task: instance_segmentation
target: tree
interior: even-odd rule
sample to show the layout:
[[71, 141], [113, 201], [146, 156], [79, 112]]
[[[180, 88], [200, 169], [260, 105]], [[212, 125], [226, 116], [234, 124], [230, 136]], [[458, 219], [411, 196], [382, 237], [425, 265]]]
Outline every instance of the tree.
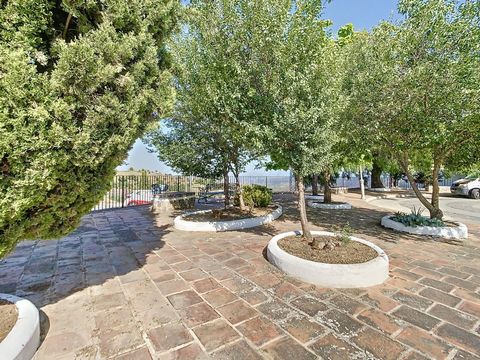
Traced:
[[160, 160], [165, 162], [177, 172], [187, 175], [197, 176], [209, 179], [215, 179], [223, 177], [224, 184], [225, 206], [229, 205], [230, 198], [229, 179], [228, 175], [231, 168], [231, 164], [229, 156], [231, 151], [225, 142], [221, 133], [216, 128], [212, 128], [208, 122], [195, 120], [191, 121], [187, 120], [170, 119], [163, 122], [163, 126], [156, 131], [149, 134], [148, 141], [152, 151], [156, 151]]
[[[356, 126], [362, 129], [365, 139], [369, 139], [372, 146], [390, 152], [408, 178], [417, 197], [430, 213], [430, 217], [441, 219], [443, 215], [439, 205], [439, 192], [438, 179], [441, 168], [447, 164], [453, 168], [459, 165], [458, 154], [462, 154], [463, 162], [478, 163], [480, 114], [480, 54], [477, 47], [480, 42], [480, 4], [476, 1], [430, 0], [400, 0], [399, 11], [406, 18], [397, 25], [382, 22], [357, 50], [354, 75], [352, 79], [353, 99], [352, 108], [356, 114]], [[431, 202], [417, 188], [412, 170], [420, 162], [427, 161], [433, 187]]]
[[[249, 119], [256, 115], [256, 98], [250, 91], [247, 73], [250, 71], [250, 54], [248, 48], [248, 34], [241, 10], [244, 2], [229, 0], [221, 1], [192, 1], [187, 8], [187, 14], [184, 31], [173, 39], [171, 46], [175, 61], [175, 83], [178, 95], [174, 112], [172, 116], [170, 133], [163, 137], [154, 134], [152, 143], [157, 144], [161, 159], [165, 160], [184, 172], [199, 174], [203, 172], [200, 166], [212, 170], [212, 175], [221, 171], [224, 178], [228, 182], [228, 173], [232, 171], [236, 180], [236, 191], [241, 209], [244, 209], [239, 176], [248, 162], [258, 154], [258, 148], [251, 140], [251, 130], [242, 125]], [[165, 148], [172, 145], [175, 138], [175, 153]], [[225, 195], [228, 200], [228, 186], [225, 186]], [[164, 145], [160, 145], [159, 139], [167, 140]], [[201, 160], [196, 164], [191, 164], [192, 159]], [[182, 165], [178, 160], [182, 157]]]
[[91, 1], [9, 0], [0, 2], [0, 257], [4, 256], [20, 239], [52, 238], [67, 233], [79, 223], [81, 216], [90, 211], [108, 190], [117, 166], [121, 164], [135, 140], [157, 121], [156, 114], [161, 115], [170, 109], [172, 97], [169, 72], [169, 57], [164, 45], [165, 39], [175, 28], [178, 4], [174, 1], [133, 0], [126, 2], [114, 0]]
[[[342, 80], [342, 64], [339, 55], [339, 45], [329, 37], [325, 29], [331, 23], [321, 19], [322, 1], [306, 0], [305, 1], [263, 2], [263, 6], [255, 6], [253, 20], [256, 25], [251, 32], [253, 39], [250, 46], [253, 60], [251, 75], [252, 90], [260, 97], [264, 98], [259, 116], [255, 118], [258, 136], [263, 139], [263, 143], [273, 161], [292, 169], [295, 175], [298, 191], [298, 203], [303, 235], [308, 240], [312, 239], [306, 212], [304, 193], [304, 177], [310, 174], [323, 172], [335, 160], [334, 148], [338, 140], [336, 125], [345, 102], [341, 92]], [[319, 245], [313, 242], [314, 247]]]
[[371, 182], [371, 187], [375, 189], [376, 188], [384, 188], [384, 185], [381, 179], [381, 176], [383, 172], [383, 170], [385, 166], [382, 160], [380, 153], [376, 152], [374, 153], [373, 154], [372, 161]]

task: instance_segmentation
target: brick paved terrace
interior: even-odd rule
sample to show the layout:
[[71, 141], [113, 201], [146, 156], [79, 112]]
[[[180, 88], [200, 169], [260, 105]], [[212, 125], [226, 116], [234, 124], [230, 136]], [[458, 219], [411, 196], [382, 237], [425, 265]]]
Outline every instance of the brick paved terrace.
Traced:
[[319, 288], [287, 277], [264, 260], [263, 251], [273, 234], [299, 228], [292, 196], [283, 196], [280, 200], [285, 207], [286, 214], [271, 226], [248, 230], [216, 234], [183, 232], [171, 228], [172, 218], [153, 218], [145, 206], [93, 213], [85, 217], [80, 228], [60, 240], [21, 242], [12, 254], [0, 263], [0, 292], [16, 294], [29, 299], [41, 309], [43, 341], [35, 358], [49, 360], [74, 359], [299, 359], [480, 359], [480, 225], [469, 225], [471, 236], [465, 245], [454, 245], [391, 232], [377, 225], [385, 211], [355, 199], [351, 194], [349, 198], [355, 208], [350, 211], [309, 210], [309, 217], [315, 229], [329, 229], [332, 224], [350, 222], [355, 235], [379, 244], [390, 256], [390, 278], [385, 284], [368, 289], [338, 290]]

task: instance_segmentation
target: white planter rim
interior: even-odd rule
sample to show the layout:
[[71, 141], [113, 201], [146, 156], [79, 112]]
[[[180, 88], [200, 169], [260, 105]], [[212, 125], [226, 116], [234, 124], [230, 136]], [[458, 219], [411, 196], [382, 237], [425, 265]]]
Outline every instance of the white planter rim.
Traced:
[[[388, 278], [388, 270], [389, 262], [388, 257], [384, 251], [376, 245], [366, 240], [351, 236], [350, 240], [359, 242], [368, 246], [376, 251], [378, 256], [373, 259], [363, 263], [347, 264], [332, 264], [312, 261], [298, 257], [287, 252], [279, 247], [278, 240], [291, 236], [301, 235], [302, 231], [291, 231], [275, 235], [269, 242], [267, 248], [267, 256], [269, 261], [287, 274], [306, 282], [325, 287], [340, 288], [347, 288], [366, 287], [381, 284]], [[312, 235], [335, 236], [334, 233], [323, 231], [312, 231]]]
[[225, 221], [214, 221], [202, 222], [185, 220], [186, 215], [201, 214], [211, 212], [212, 210], [208, 210], [190, 211], [178, 216], [174, 220], [174, 227], [177, 229], [187, 231], [202, 231], [211, 232], [226, 231], [246, 229], [270, 223], [282, 215], [283, 211], [282, 207], [278, 204], [273, 204], [277, 208], [267, 215], [249, 218]]
[[307, 206], [313, 208], [318, 209], [322, 209], [343, 210], [347, 210], [352, 209], [352, 205], [349, 203], [344, 202], [340, 203], [327, 203], [312, 201], [307, 201]]
[[6, 337], [0, 344], [0, 354], [2, 354], [2, 359], [9, 360], [28, 360], [33, 357], [40, 343], [40, 326], [38, 309], [30, 301], [13, 295], [3, 294], [0, 293], [0, 299], [5, 300], [12, 303], [16, 306], [18, 314], [17, 321]]
[[460, 222], [452, 221], [456, 226], [455, 227], [451, 226], [438, 227], [426, 226], [421, 226], [413, 227], [407, 226], [400, 222], [393, 220], [394, 215], [388, 215], [381, 218], [381, 226], [392, 229], [396, 231], [418, 235], [423, 235], [428, 236], [439, 237], [449, 239], [455, 239], [459, 240], [468, 238], [468, 229], [466, 225]]
[[412, 198], [416, 198], [416, 195], [415, 195], [411, 193], [407, 193], [403, 194], [388, 194], [373, 196], [369, 195], [364, 201], [368, 202], [372, 202], [377, 200], [394, 199]]
[[324, 199], [324, 195], [305, 195], [305, 199], [308, 200], [322, 200]]

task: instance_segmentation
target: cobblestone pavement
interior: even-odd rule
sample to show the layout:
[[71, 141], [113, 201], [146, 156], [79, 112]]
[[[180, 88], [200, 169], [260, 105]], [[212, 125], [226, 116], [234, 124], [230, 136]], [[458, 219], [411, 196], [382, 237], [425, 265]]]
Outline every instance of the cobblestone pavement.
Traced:
[[314, 228], [330, 230], [331, 224], [350, 222], [355, 234], [380, 245], [390, 257], [390, 278], [385, 284], [367, 289], [337, 290], [318, 288], [285, 276], [268, 263], [263, 256], [265, 246], [274, 233], [299, 228], [291, 196], [281, 198], [286, 214], [272, 225], [251, 230], [215, 234], [182, 232], [171, 228], [172, 218], [153, 217], [145, 207], [130, 208], [93, 213], [85, 217], [80, 228], [70, 235], [58, 240], [20, 243], [12, 254], [0, 263], [0, 292], [13, 293], [29, 299], [41, 308], [43, 341], [36, 355], [36, 360], [83, 359], [271, 359], [480, 359], [480, 226], [470, 225], [471, 237], [465, 245], [455, 245], [394, 233], [379, 226], [379, 218], [386, 213], [349, 195], [355, 209], [331, 211], [309, 210], [309, 216]]

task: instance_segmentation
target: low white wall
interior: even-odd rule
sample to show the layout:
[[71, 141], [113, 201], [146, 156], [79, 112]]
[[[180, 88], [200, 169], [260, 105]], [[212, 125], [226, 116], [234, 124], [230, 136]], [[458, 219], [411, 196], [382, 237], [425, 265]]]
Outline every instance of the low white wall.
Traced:
[[[286, 237], [301, 234], [301, 232], [292, 231], [277, 235], [270, 240], [267, 249], [267, 257], [270, 262], [287, 274], [305, 282], [317, 285], [317, 286], [333, 288], [354, 288], [374, 286], [382, 283], [388, 278], [389, 264], [388, 257], [382, 249], [374, 244], [365, 240], [354, 237], [350, 237], [352, 241], [358, 241], [374, 249], [377, 253], [378, 257], [367, 262], [358, 264], [330, 264], [311, 261], [294, 256], [281, 249], [278, 245], [279, 240]], [[312, 235], [319, 235], [334, 236], [333, 233], [321, 231], [312, 231]]]
[[34, 355], [40, 343], [40, 326], [38, 309], [30, 301], [12, 295], [4, 294], [0, 294], [0, 298], [15, 304], [17, 308], [18, 314], [17, 322], [4, 340], [0, 342], [0, 358], [3, 360], [30, 360]]
[[305, 195], [305, 199], [308, 200], [312, 200], [323, 201], [324, 197], [323, 195]]
[[457, 223], [457, 227], [436, 227], [426, 226], [410, 227], [398, 222], [391, 219], [392, 215], [387, 215], [389, 216], [384, 216], [381, 220], [381, 225], [388, 228], [401, 232], [409, 233], [419, 235], [424, 235], [429, 236], [440, 237], [448, 239], [455, 239], [459, 240], [468, 238], [468, 229], [465, 225], [461, 223]]
[[175, 218], [174, 223], [174, 227], [179, 230], [190, 231], [216, 232], [246, 229], [270, 223], [282, 215], [283, 210], [280, 205], [275, 205], [278, 207], [269, 214], [264, 216], [249, 218], [238, 220], [225, 221], [205, 222], [189, 221], [184, 219], [188, 215], [205, 213], [213, 211], [211, 210], [205, 210], [186, 213]]
[[352, 205], [348, 203], [343, 203], [337, 204], [333, 203], [327, 204], [329, 203], [322, 203], [311, 201], [307, 201], [307, 206], [318, 209], [324, 209], [341, 210], [345, 210], [352, 209]]
[[366, 189], [373, 192], [389, 192], [392, 190], [389, 188], [369, 188], [371, 189]]

